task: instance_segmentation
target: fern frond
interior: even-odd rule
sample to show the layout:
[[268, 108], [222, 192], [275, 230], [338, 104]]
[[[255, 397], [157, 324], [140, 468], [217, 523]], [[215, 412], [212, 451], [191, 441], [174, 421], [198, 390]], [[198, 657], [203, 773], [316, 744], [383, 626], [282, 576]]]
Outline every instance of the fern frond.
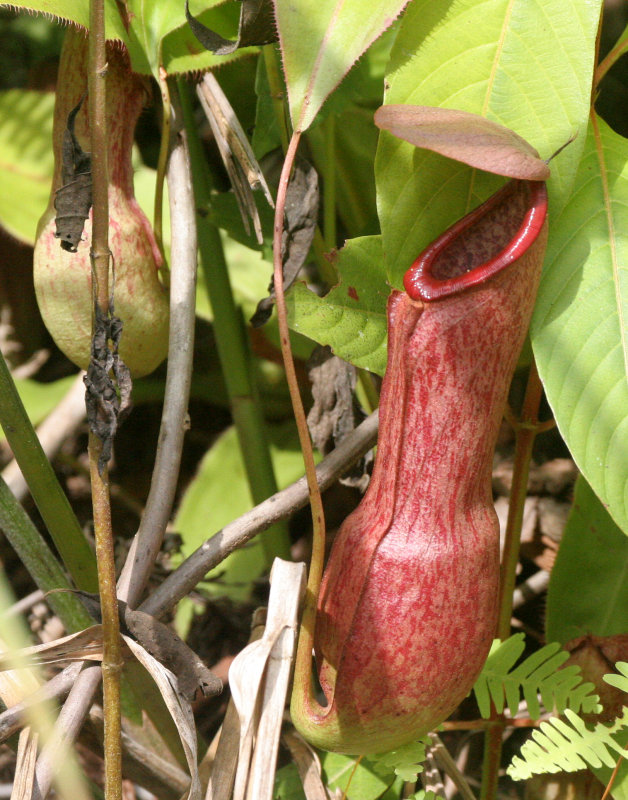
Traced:
[[616, 662], [615, 667], [619, 674], [612, 673], [602, 676], [605, 682], [627, 693], [628, 693], [628, 662], [623, 662]]
[[473, 688], [482, 718], [489, 718], [491, 711], [490, 704], [491, 698], [498, 713], [502, 713], [506, 704], [513, 717], [517, 712], [522, 691], [531, 718], [536, 719], [542, 714], [538, 698], [539, 693], [546, 709], [556, 708], [560, 713], [567, 708], [589, 712], [599, 710], [597, 695], [591, 693], [594, 688], [593, 683], [582, 683], [579, 667], [575, 666], [559, 669], [569, 656], [557, 643], [550, 643], [533, 654], [515, 668], [515, 664], [523, 652], [525, 646], [523, 634], [516, 634], [503, 642], [495, 640], [483, 669]]
[[521, 757], [515, 756], [507, 771], [509, 776], [515, 780], [526, 780], [534, 774], [577, 771], [590, 765], [595, 768], [603, 766], [614, 767], [618, 756], [628, 757], [628, 750], [622, 748], [613, 738], [613, 734], [628, 727], [628, 707], [623, 716], [617, 719], [609, 728], [598, 722], [592, 730], [586, 727], [584, 722], [570, 709], [565, 710], [566, 721], [557, 717], [542, 723], [539, 730], [533, 732], [531, 738], [522, 746]]
[[426, 757], [426, 747], [431, 743], [428, 737], [422, 737], [421, 739], [409, 743], [389, 752], [368, 757], [369, 761], [373, 763], [376, 768], [384, 768], [388, 771], [393, 771], [405, 781], [416, 781], [418, 774], [423, 771], [423, 763]]

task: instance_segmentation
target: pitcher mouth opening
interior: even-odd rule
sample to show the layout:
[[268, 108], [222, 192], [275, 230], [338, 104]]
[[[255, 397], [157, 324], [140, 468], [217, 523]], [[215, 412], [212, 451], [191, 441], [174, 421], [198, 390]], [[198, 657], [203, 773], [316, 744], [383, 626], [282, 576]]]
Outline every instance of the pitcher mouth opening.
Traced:
[[421, 253], [404, 276], [404, 288], [412, 300], [430, 301], [444, 298], [480, 284], [510, 265], [525, 253], [538, 237], [547, 216], [547, 194], [545, 181], [513, 180], [479, 206], [450, 227]]

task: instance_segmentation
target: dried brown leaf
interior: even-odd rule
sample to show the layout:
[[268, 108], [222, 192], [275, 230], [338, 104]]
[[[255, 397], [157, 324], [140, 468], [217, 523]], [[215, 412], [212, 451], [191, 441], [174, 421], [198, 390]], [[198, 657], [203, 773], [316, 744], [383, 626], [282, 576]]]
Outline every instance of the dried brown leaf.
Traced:
[[[287, 291], [296, 279], [307, 258], [314, 237], [318, 217], [319, 195], [318, 176], [314, 167], [301, 157], [297, 157], [295, 167], [289, 181], [286, 198], [282, 239], [282, 257], [284, 284], [284, 291]], [[260, 301], [254, 314], [250, 321], [253, 327], [260, 327], [270, 318], [275, 301], [274, 279], [269, 283], [269, 296]]]
[[378, 127], [418, 147], [428, 149], [476, 168], [508, 177], [531, 180], [546, 180], [550, 175], [549, 167], [531, 144], [510, 129], [473, 113], [457, 110], [425, 106], [393, 105], [381, 106], [376, 112], [374, 120]]
[[[21, 649], [16, 654], [20, 660], [32, 663], [55, 663], [60, 661], [89, 660], [102, 660], [102, 625], [95, 625], [91, 627], [50, 642]], [[15, 666], [14, 655], [7, 653], [0, 656], [0, 671], [11, 669]]]
[[84, 95], [68, 116], [67, 126], [63, 136], [62, 149], [62, 186], [57, 190], [54, 203], [56, 211], [56, 237], [61, 239], [61, 246], [65, 251], [76, 252], [82, 236], [85, 220], [88, 216], [92, 203], [91, 155], [83, 151], [74, 133], [74, 124], [84, 99]]
[[201, 800], [202, 795], [197, 763], [197, 754], [196, 731], [194, 719], [190, 704], [179, 690], [176, 676], [162, 665], [139, 644], [130, 637], [122, 636], [125, 642], [138, 660], [150, 674], [157, 686], [177, 728], [185, 754], [187, 763], [191, 778], [190, 786], [186, 795], [186, 800]]
[[25, 727], [21, 732], [19, 737], [16, 768], [12, 792], [11, 795], [11, 800], [31, 800], [34, 786], [37, 751], [38, 734], [32, 731], [31, 727]]

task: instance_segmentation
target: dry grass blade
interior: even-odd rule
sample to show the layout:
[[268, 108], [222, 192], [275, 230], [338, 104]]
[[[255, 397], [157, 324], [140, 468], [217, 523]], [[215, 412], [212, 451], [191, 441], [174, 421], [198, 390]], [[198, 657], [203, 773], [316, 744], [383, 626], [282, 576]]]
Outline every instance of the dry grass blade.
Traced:
[[[203, 761], [212, 760], [210, 773], [205, 800], [226, 800], [231, 797], [237, 768], [240, 736], [240, 719], [232, 696], [228, 704], [226, 713], [220, 730], [217, 736], [217, 745], [212, 742]], [[263, 637], [266, 618], [266, 609], [257, 609], [253, 617], [249, 645]]]
[[299, 773], [307, 800], [329, 800], [329, 795], [323, 781], [320, 759], [314, 749], [295, 731], [286, 731], [283, 735], [282, 740], [290, 752]]
[[22, 701], [10, 706], [0, 714], [0, 743], [4, 742], [7, 738], [17, 732], [22, 725], [24, 718], [28, 713], [41, 714], [41, 709], [36, 709], [37, 705], [52, 699], [62, 697], [68, 694], [81, 668], [81, 664], [73, 664], [58, 674], [47, 683], [29, 693], [28, 697]]
[[234, 791], [234, 800], [271, 800], [273, 791], [275, 768], [285, 702], [295, 646], [299, 607], [305, 588], [305, 565], [275, 559], [271, 573], [271, 589], [265, 630], [261, 639], [247, 646], [234, 660], [229, 672], [232, 695], [240, 716], [240, 735], [239, 758]]
[[[21, 649], [19, 653], [20, 660], [32, 663], [56, 663], [60, 661], [89, 660], [102, 661], [102, 625], [95, 625], [89, 628], [53, 641]], [[14, 663], [15, 654], [0, 655], [0, 671], [10, 670]]]
[[259, 216], [252, 193], [253, 189], [261, 187], [271, 207], [275, 206], [263, 174], [246, 136], [229, 102], [212, 73], [206, 73], [197, 88], [198, 95], [210, 125], [223, 161], [234, 190], [247, 234], [250, 232], [249, 217], [253, 222], [257, 240], [261, 244], [263, 240]]
[[11, 800], [31, 800], [35, 776], [35, 770], [37, 751], [38, 734], [32, 731], [30, 727], [26, 727], [20, 732], [18, 747], [16, 768]]
[[162, 665], [154, 658], [139, 644], [126, 635], [122, 637], [138, 660], [148, 671], [155, 682], [172, 717], [177, 727], [185, 754], [191, 778], [190, 786], [185, 796], [186, 800], [201, 800], [201, 788], [197, 764], [196, 730], [192, 711], [189, 703], [179, 691], [176, 676]]

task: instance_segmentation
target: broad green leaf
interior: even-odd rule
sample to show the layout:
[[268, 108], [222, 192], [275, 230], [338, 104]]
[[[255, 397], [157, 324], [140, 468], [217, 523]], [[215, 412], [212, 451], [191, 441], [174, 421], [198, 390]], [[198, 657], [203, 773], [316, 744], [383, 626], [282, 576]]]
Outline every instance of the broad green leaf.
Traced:
[[[163, 36], [161, 44], [161, 63], [169, 74], [199, 71], [223, 66], [228, 63], [246, 56], [250, 57], [259, 52], [259, 47], [248, 47], [240, 48], [231, 54], [218, 56], [207, 50], [200, 44], [185, 21], [182, 26], [174, 28]], [[217, 0], [201, 3], [197, 1], [190, 3], [199, 21], [228, 38], [236, 39], [241, 4], [237, 2], [224, 2], [224, 0]], [[196, 14], [197, 8], [209, 8], [205, 13]], [[182, 8], [184, 3], [179, 4]]]
[[[416, 0], [406, 10], [391, 56], [386, 103], [439, 106], [477, 113], [510, 128], [531, 143], [546, 159], [575, 133], [584, 132], [589, 108], [593, 62], [600, 7], [599, 0], [580, 0], [567, 5], [560, 0], [456, 0], [445, 5], [428, 0]], [[389, 277], [398, 286], [404, 273], [427, 244], [499, 185], [500, 181], [382, 133], [375, 165], [379, 212]], [[560, 206], [569, 193], [584, 143], [582, 134], [551, 164], [550, 199], [553, 208]]]
[[[372, 111], [353, 104], [337, 116], [332, 129], [335, 160], [331, 167], [334, 171], [336, 203], [337, 214], [348, 234], [352, 236], [361, 236], [379, 231], [376, 213], [375, 188], [373, 169], [373, 162], [377, 145], [377, 133], [372, 123]], [[308, 132], [308, 144], [314, 166], [325, 182], [325, 171], [329, 168], [326, 135], [326, 126], [313, 126]]]
[[[229, 522], [250, 509], [253, 505], [234, 427], [228, 429], [218, 438], [201, 463], [198, 472], [184, 495], [174, 523], [175, 529], [183, 538], [182, 557], [188, 556], [206, 540]], [[261, 542], [262, 533], [243, 548], [233, 553], [208, 575], [215, 580], [205, 585], [214, 597], [224, 595], [239, 600], [249, 599], [252, 582], [264, 572], [267, 565]], [[269, 426], [268, 431], [272, 441], [271, 454], [276, 477], [280, 489], [299, 478], [303, 472], [303, 460], [294, 428]]]
[[[123, 39], [129, 48], [133, 67], [138, 72], [151, 73], [158, 78], [159, 68], [163, 64], [162, 53], [162, 44], [165, 37], [173, 31], [187, 26], [184, 10], [184, 3], [179, 0], [129, 0], [130, 22], [129, 33]], [[218, 4], [224, 0], [205, 0], [201, 9], [197, 9], [197, 12]]]
[[381, 33], [389, 27], [406, 5], [407, 0], [372, 0], [367, 4], [360, 0], [274, 0], [292, 123], [295, 130], [304, 131], [309, 127], [326, 98], [344, 77], [360, 56]]
[[[134, 71], [157, 76], [161, 65], [170, 73], [199, 70], [225, 63], [224, 57], [220, 60], [203, 49], [193, 37], [185, 18], [183, 0], [127, 0], [124, 4], [111, 0], [105, 0], [106, 24], [106, 38], [120, 40], [128, 46]], [[64, 22], [70, 21], [89, 29], [89, 0], [29, 0], [29, 2], [11, 4], [16, 8], [50, 15]], [[233, 3], [233, 9], [229, 9], [215, 17], [203, 15], [207, 10], [224, 3], [224, 0], [198, 0], [195, 12], [205, 24], [214, 24], [218, 30], [227, 34], [233, 16], [236, 30], [239, 16], [238, 3]], [[127, 31], [119, 10], [123, 5], [127, 9], [129, 22]], [[249, 53], [256, 48], [248, 48]], [[226, 60], [233, 60], [234, 55]]]
[[[54, 18], [60, 22], [72, 22], [87, 29], [89, 25], [89, 0], [29, 0], [25, 2], [14, 2], [10, 4], [13, 9], [41, 13]], [[106, 35], [108, 39], [120, 39], [126, 42], [126, 31], [115, 0], [105, 0], [105, 17]]]
[[392, 767], [388, 776], [382, 774], [381, 770], [376, 770], [374, 765], [366, 759], [361, 760], [355, 757], [328, 752], [321, 757], [321, 762], [326, 785], [333, 791], [337, 790], [349, 800], [377, 800], [394, 780], [394, 773]]
[[55, 94], [17, 89], [0, 93], [0, 178], [2, 185], [0, 196], [0, 225], [16, 238], [28, 244], [34, 244], [37, 224], [48, 203], [53, 170], [52, 135], [52, 122]]
[[616, 134], [602, 121], [593, 117], [573, 193], [563, 208], [555, 212], [544, 272], [531, 328], [532, 342], [540, 373], [559, 428], [578, 466], [617, 524], [628, 534], [628, 318], [628, 241], [625, 235], [626, 206], [628, 202], [628, 141]]
[[389, 292], [385, 281], [383, 257], [380, 236], [373, 236], [349, 240], [339, 253], [336, 265], [341, 282], [321, 299], [303, 284], [298, 284], [291, 289], [286, 298], [290, 325], [295, 330], [324, 345], [330, 345], [335, 354], [359, 367], [381, 374], [385, 371], [387, 326], [386, 305]]
[[277, 770], [275, 777], [273, 800], [306, 800], [306, 796], [303, 789], [303, 785], [296, 766], [293, 762]]
[[615, 524], [585, 480], [579, 477], [576, 486], [573, 507], [564, 532], [548, 588], [546, 622], [546, 638], [564, 643], [573, 638], [589, 633], [599, 636], [609, 636], [625, 632], [628, 615], [628, 539]]

